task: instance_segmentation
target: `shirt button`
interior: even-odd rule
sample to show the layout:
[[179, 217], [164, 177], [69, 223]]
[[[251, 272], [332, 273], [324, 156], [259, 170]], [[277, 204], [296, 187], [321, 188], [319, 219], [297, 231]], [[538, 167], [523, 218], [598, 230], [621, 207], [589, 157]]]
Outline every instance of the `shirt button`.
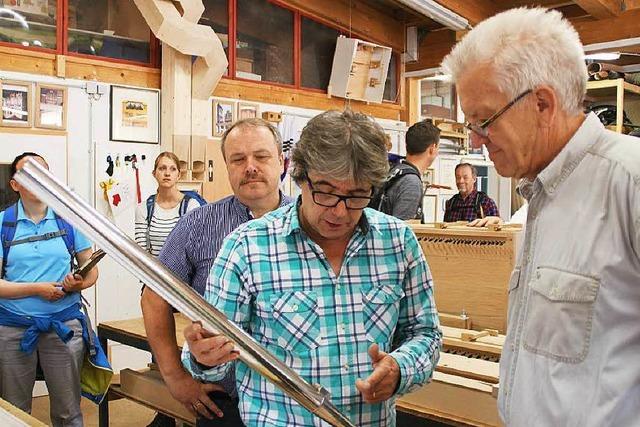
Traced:
[[340, 324], [339, 326], [339, 330], [343, 332], [346, 330], [344, 329], [346, 329], [344, 324]]
[[350, 370], [349, 369], [349, 365], [345, 363], [343, 366], [343, 369], [346, 371]]
[[292, 309], [295, 311], [299, 310], [298, 309], [298, 305], [293, 305]]
[[345, 410], [346, 409], [348, 411], [352, 410], [351, 409], [351, 406], [346, 406]]

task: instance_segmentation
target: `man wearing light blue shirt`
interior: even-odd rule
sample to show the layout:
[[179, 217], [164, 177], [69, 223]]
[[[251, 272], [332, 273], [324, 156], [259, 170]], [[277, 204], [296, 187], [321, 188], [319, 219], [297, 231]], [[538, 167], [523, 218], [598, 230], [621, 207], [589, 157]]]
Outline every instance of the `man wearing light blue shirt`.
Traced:
[[640, 367], [638, 362], [640, 309], [640, 145], [637, 139], [606, 130], [594, 114], [584, 115], [583, 108], [587, 79], [583, 48], [576, 30], [555, 10], [519, 8], [498, 14], [477, 25], [454, 49], [442, 64], [454, 79], [474, 146], [484, 145], [500, 176], [523, 178], [518, 190], [528, 202], [524, 240], [510, 280], [507, 335], [501, 356], [498, 407], [503, 421], [510, 426], [637, 426]]
[[[313, 118], [304, 129], [292, 156], [293, 170], [290, 174], [303, 191], [296, 204], [285, 207], [240, 227], [226, 239], [211, 271], [205, 298], [215, 307], [250, 333], [262, 345], [312, 384], [320, 384], [331, 392], [331, 402], [357, 426], [395, 426], [395, 398], [422, 385], [430, 379], [438, 359], [441, 339], [430, 271], [414, 234], [403, 221], [367, 208], [373, 187], [385, 179], [388, 169], [383, 130], [366, 116], [357, 113], [330, 111]], [[249, 426], [308, 426], [327, 425], [243, 363], [218, 365], [237, 357], [224, 337], [200, 338], [209, 336], [196, 323], [185, 330], [188, 345], [183, 353], [183, 363], [198, 379], [220, 379], [228, 369], [236, 369], [242, 419]]]

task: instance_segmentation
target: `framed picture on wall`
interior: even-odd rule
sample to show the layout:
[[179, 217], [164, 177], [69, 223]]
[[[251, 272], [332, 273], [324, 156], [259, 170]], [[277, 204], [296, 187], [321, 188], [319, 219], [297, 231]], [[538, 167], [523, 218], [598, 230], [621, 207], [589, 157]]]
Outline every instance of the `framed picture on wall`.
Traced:
[[32, 85], [30, 82], [8, 81], [0, 81], [0, 91], [2, 95], [2, 114], [0, 118], [0, 126], [31, 127], [32, 123], [31, 89]]
[[244, 103], [238, 103], [237, 114], [237, 120], [252, 118], [256, 118], [260, 117], [260, 110], [258, 104]]
[[427, 194], [423, 199], [423, 211], [424, 223], [433, 223], [437, 221], [438, 195], [433, 195]]
[[213, 100], [212, 115], [212, 135], [215, 137], [221, 137], [227, 129], [231, 126], [236, 119], [235, 106], [233, 101], [228, 101], [216, 99]]
[[423, 181], [428, 185], [434, 184], [435, 169], [431, 168], [427, 168], [429, 169], [426, 169], [423, 175]]
[[159, 143], [159, 91], [153, 90], [139, 89], [117, 86], [111, 86], [110, 140], [115, 141], [151, 143]]
[[36, 90], [35, 127], [55, 129], [66, 129], [67, 91], [65, 87], [52, 85], [38, 84]]

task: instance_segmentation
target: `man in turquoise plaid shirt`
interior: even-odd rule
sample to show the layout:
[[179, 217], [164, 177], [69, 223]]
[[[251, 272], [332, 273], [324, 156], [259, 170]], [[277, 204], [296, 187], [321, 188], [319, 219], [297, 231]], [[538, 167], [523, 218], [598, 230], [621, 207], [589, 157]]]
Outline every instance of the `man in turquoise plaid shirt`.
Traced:
[[[269, 351], [295, 370], [310, 383], [320, 384], [330, 391], [332, 403], [358, 426], [395, 426], [395, 399], [430, 380], [438, 359], [441, 339], [430, 271], [414, 234], [404, 222], [367, 208], [373, 188], [382, 184], [388, 170], [383, 128], [360, 113], [328, 111], [310, 120], [293, 152], [291, 176], [303, 191], [298, 201], [239, 227], [226, 238], [210, 273], [205, 299], [248, 332]], [[207, 381], [221, 380], [227, 369], [236, 369], [241, 415], [247, 426], [318, 426], [326, 424], [242, 362], [228, 363], [238, 357], [227, 337], [210, 334], [194, 323], [185, 330], [186, 344], [182, 362], [195, 378]]]

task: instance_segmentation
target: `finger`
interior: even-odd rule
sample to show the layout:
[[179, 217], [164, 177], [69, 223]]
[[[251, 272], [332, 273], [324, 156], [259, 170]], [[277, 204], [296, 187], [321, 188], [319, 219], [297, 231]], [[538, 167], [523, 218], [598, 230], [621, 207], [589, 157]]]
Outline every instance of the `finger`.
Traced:
[[190, 325], [189, 325], [184, 329], [183, 334], [185, 338], [188, 342], [191, 342], [196, 340], [199, 333], [199, 331], [202, 327], [197, 322], [196, 324], [195, 322]]
[[193, 404], [193, 408], [197, 411], [197, 413], [208, 419], [213, 419], [212, 415], [209, 411], [206, 405], [199, 400]]
[[368, 403], [372, 403], [374, 399], [374, 390], [369, 382], [365, 380], [359, 379], [356, 382], [356, 387], [362, 395], [364, 400]]
[[224, 414], [221, 409], [217, 406], [215, 402], [209, 398], [209, 397], [206, 393], [202, 393], [199, 398], [200, 400], [207, 409], [218, 417], [220, 418], [224, 416]]
[[214, 391], [224, 391], [223, 387], [217, 384], [211, 383], [205, 383], [201, 384], [201, 389], [206, 393], [210, 393]]
[[373, 372], [365, 381], [369, 383], [372, 388], [376, 388], [387, 376], [391, 371], [390, 367], [388, 363], [379, 363], [377, 367], [375, 368]]
[[468, 226], [473, 227], [478, 226], [478, 225], [480, 222], [480, 220], [478, 219], [476, 219], [467, 224]]
[[373, 363], [376, 364], [386, 356], [386, 353], [379, 350], [379, 346], [377, 344], [373, 344], [368, 348], [368, 353]]

